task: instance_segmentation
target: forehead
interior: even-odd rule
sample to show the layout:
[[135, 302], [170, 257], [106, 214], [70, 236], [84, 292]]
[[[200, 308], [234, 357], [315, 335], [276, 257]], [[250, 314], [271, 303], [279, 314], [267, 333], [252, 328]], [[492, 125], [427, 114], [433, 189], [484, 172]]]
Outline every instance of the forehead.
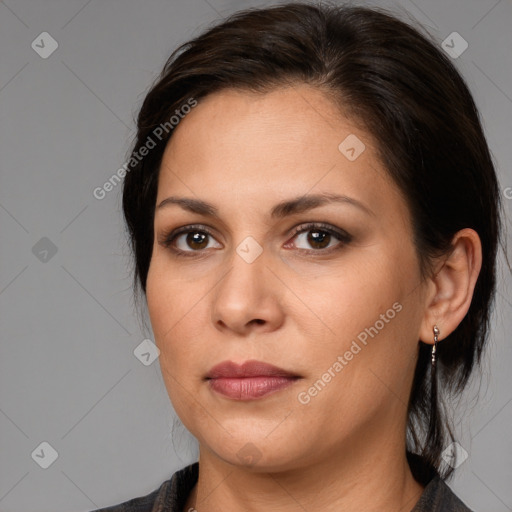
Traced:
[[373, 138], [343, 115], [338, 107], [320, 90], [306, 85], [276, 89], [266, 94], [227, 89], [207, 96], [176, 127], [163, 156], [159, 180], [158, 201], [171, 194], [180, 193], [189, 196], [230, 198], [230, 202], [239, 199], [241, 204], [261, 205], [265, 201], [317, 192], [329, 192], [355, 196], [363, 196], [372, 203], [382, 202], [386, 195], [395, 196], [398, 192], [378, 158]]
[[[258, 93], [242, 90], [227, 89], [207, 96], [181, 122], [175, 130], [165, 153], [177, 156], [187, 150], [192, 150], [198, 158], [203, 153], [203, 149], [215, 149], [214, 157], [225, 151], [225, 157], [234, 156], [235, 149], [245, 155], [252, 154], [257, 155], [259, 160], [269, 157], [275, 159], [282, 155], [289, 160], [292, 155], [303, 158], [320, 147], [324, 148], [331, 142], [336, 150], [343, 131], [352, 132], [356, 128], [341, 116], [338, 108], [318, 89], [305, 85], [278, 88], [266, 93]], [[258, 152], [263, 148], [272, 150], [271, 154]]]

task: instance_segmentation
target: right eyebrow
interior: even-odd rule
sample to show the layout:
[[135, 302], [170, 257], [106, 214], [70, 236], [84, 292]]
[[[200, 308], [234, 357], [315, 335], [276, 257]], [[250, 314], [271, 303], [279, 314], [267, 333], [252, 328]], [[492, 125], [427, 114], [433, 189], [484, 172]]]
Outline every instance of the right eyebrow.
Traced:
[[218, 209], [211, 204], [204, 201], [191, 198], [184, 198], [171, 196], [161, 201], [157, 207], [157, 209], [160, 209], [170, 205], [174, 204], [178, 205], [185, 210], [202, 215], [211, 216], [218, 216]]

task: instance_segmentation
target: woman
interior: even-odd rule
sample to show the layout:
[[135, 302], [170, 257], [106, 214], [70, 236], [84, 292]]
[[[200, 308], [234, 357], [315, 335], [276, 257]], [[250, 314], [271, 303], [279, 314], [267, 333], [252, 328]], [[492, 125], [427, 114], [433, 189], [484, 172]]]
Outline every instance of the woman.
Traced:
[[176, 50], [145, 100], [138, 118], [138, 133], [124, 183], [123, 206], [135, 259], [135, 282], [145, 295], [166, 388], [178, 416], [199, 442], [200, 461], [179, 471], [151, 494], [102, 511], [273, 511], [469, 511], [444, 482], [453, 472], [454, 440], [441, 397], [463, 389], [484, 348], [495, 287], [495, 260], [500, 231], [497, 179], [471, 94], [449, 59], [427, 37], [383, 11], [359, 7], [331, 7], [293, 3], [239, 13]]

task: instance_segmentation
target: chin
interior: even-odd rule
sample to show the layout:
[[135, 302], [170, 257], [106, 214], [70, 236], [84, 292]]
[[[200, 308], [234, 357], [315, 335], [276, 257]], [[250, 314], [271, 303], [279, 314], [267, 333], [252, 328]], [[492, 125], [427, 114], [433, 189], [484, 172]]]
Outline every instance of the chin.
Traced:
[[302, 442], [296, 442], [302, 436], [283, 431], [280, 436], [273, 437], [273, 433], [268, 434], [269, 430], [265, 428], [252, 435], [248, 434], [248, 430], [240, 429], [235, 432], [230, 430], [231, 435], [224, 431], [220, 433], [218, 438], [212, 438], [211, 434], [202, 437], [200, 444], [226, 463], [235, 467], [256, 472], [279, 472], [293, 469], [301, 465], [300, 461], [304, 461], [309, 458], [305, 451], [309, 448]]

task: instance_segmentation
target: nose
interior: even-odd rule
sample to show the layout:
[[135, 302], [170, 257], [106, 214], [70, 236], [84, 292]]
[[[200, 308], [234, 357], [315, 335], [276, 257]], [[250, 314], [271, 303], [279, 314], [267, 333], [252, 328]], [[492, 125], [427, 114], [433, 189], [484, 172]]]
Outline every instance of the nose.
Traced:
[[282, 285], [267, 266], [268, 262], [264, 251], [258, 258], [250, 263], [245, 260], [235, 250], [229, 262], [226, 271], [213, 291], [212, 320], [216, 328], [226, 333], [230, 331], [239, 335], [247, 335], [253, 332], [270, 332], [279, 328], [283, 322], [284, 317], [280, 295]]

